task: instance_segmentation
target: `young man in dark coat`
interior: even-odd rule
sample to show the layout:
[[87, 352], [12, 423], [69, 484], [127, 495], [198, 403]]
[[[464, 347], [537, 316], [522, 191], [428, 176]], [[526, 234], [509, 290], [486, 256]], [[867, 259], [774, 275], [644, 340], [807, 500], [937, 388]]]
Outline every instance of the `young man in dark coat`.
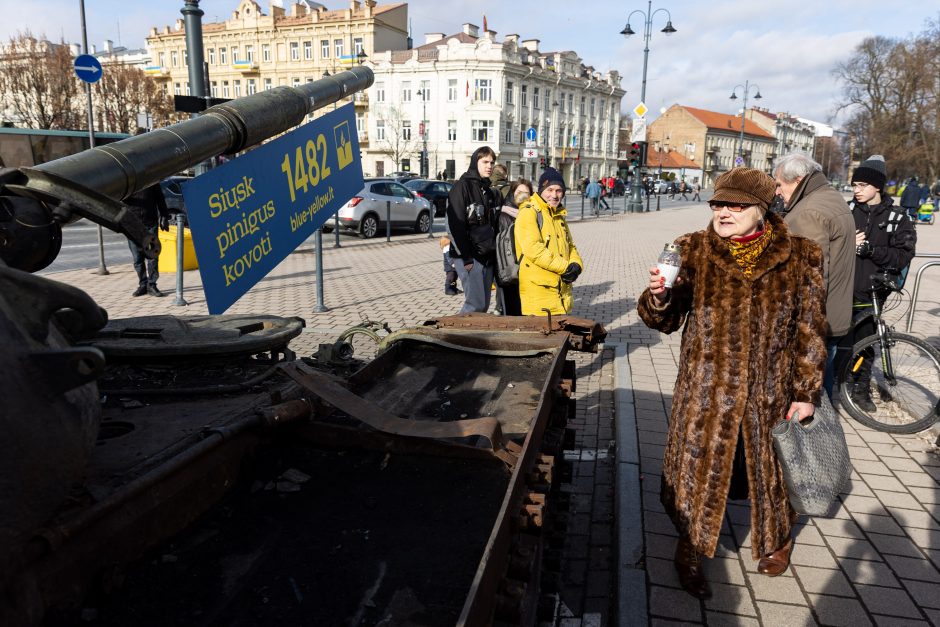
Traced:
[[496, 216], [503, 199], [489, 184], [496, 156], [494, 151], [485, 145], [472, 153], [469, 167], [450, 191], [446, 214], [447, 228], [451, 241], [450, 254], [463, 287], [465, 300], [459, 313], [486, 312], [489, 307], [495, 270]]
[[[152, 235], [156, 234], [157, 227], [167, 232], [169, 228], [169, 213], [159, 182], [138, 192], [124, 200], [124, 204], [128, 206]], [[129, 238], [128, 243], [139, 282], [138, 286], [132, 295], [136, 297], [146, 294], [159, 297], [165, 296], [157, 287], [157, 281], [159, 276], [157, 259], [149, 259], [144, 256], [142, 249]]]
[[920, 204], [921, 188], [915, 175], [909, 181], [900, 198], [900, 204], [911, 218], [915, 220]]
[[[873, 155], [859, 166], [852, 175], [853, 200], [849, 203], [856, 229], [856, 264], [853, 299], [853, 310], [857, 315], [872, 307], [871, 275], [886, 270], [900, 271], [909, 265], [915, 254], [916, 246], [916, 232], [913, 221], [905, 211], [894, 206], [891, 197], [883, 193], [886, 180], [886, 168], [883, 156]], [[863, 409], [870, 412], [877, 411], [872, 399], [870, 387], [871, 359], [865, 359], [858, 369], [851, 393], [853, 400]], [[857, 330], [854, 342], [875, 332], [873, 324], [863, 324]], [[877, 294], [882, 303], [888, 294]]]

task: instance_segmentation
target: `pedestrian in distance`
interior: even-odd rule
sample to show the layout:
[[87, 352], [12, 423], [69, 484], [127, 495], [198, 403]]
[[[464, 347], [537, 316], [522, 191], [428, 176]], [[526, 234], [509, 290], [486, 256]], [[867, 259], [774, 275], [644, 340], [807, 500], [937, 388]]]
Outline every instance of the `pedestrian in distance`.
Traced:
[[598, 215], [598, 204], [600, 197], [601, 190], [600, 185], [597, 181], [591, 180], [587, 183], [584, 194], [590, 201], [591, 209], [594, 215]]
[[916, 176], [912, 176], [902, 192], [900, 199], [900, 204], [910, 217], [915, 220], [920, 204], [921, 189]]
[[573, 303], [572, 286], [584, 269], [584, 264], [577, 250], [566, 221], [566, 209], [563, 203], [566, 187], [562, 176], [556, 169], [548, 167], [542, 173], [538, 181], [537, 193], [520, 207], [515, 228], [515, 239], [516, 251], [521, 257], [519, 273], [519, 289], [522, 315], [545, 315], [547, 309], [552, 314], [566, 314], [571, 313]]
[[656, 266], [649, 268], [649, 286], [638, 299], [637, 312], [646, 325], [667, 334], [682, 329], [679, 371], [674, 391], [661, 477], [661, 501], [679, 534], [674, 563], [682, 588], [695, 597], [708, 598], [711, 593], [700, 558], [715, 556], [728, 499], [750, 498], [751, 552], [759, 573], [774, 577], [788, 570], [792, 527], [797, 517], [789, 501], [782, 469], [773, 447], [772, 430], [781, 420], [811, 417], [820, 399], [825, 361], [825, 295], [822, 253], [814, 242], [792, 235], [780, 216], [767, 211], [775, 190], [774, 179], [759, 170], [737, 167], [719, 176], [709, 206], [713, 216], [706, 229], [678, 237], [682, 268], [670, 289]]
[[496, 163], [493, 167], [492, 173], [490, 177], [491, 188], [500, 194], [500, 206], [506, 202], [511, 183], [508, 179], [508, 171], [505, 165]]
[[[124, 200], [124, 203], [141, 222], [150, 235], [156, 235], [158, 226], [163, 231], [169, 231], [169, 219], [170, 215], [159, 182], [137, 192]], [[132, 240], [128, 238], [128, 245], [130, 250], [134, 268], [138, 277], [138, 286], [131, 295], [137, 297], [147, 294], [158, 297], [165, 296], [156, 286], [159, 277], [158, 266], [158, 260], [145, 257], [142, 249]], [[178, 268], [178, 272], [183, 270]]]
[[852, 297], [855, 269], [855, 223], [842, 195], [830, 186], [822, 171], [822, 166], [807, 155], [800, 153], [792, 153], [784, 156], [775, 164], [774, 173], [777, 191], [784, 204], [785, 222], [793, 234], [808, 238], [819, 246], [823, 254], [823, 273], [826, 290], [827, 342], [827, 360], [824, 381], [824, 387], [831, 400], [833, 391], [836, 351], [842, 339], [850, 329], [852, 321]]
[[688, 201], [689, 199], [687, 194], [688, 192], [688, 186], [686, 182], [682, 181], [679, 185], [679, 193], [681, 196], [682, 200]]
[[[887, 168], [882, 155], [873, 155], [857, 167], [852, 175], [853, 199], [848, 203], [856, 228], [855, 244], [855, 274], [853, 290], [853, 312], [857, 315], [872, 309], [871, 275], [884, 271], [905, 272], [916, 252], [916, 232], [913, 221], [905, 210], [894, 207], [892, 198], [884, 193]], [[874, 413], [877, 409], [872, 400], [870, 385], [873, 350], [855, 371], [850, 394], [854, 402], [863, 410]], [[852, 343], [875, 333], [874, 322], [870, 318], [856, 328]], [[881, 304], [888, 297], [887, 293], [875, 294]]]
[[[499, 213], [498, 222], [498, 232], [506, 231], [514, 224], [518, 216], [519, 207], [529, 201], [533, 194], [533, 183], [527, 179], [520, 178], [512, 183], [507, 191], [507, 196]], [[498, 285], [497, 292], [497, 308], [503, 315], [516, 316], [522, 315], [518, 281], [512, 284]]]
[[599, 216], [599, 212], [602, 205], [605, 210], [610, 210], [610, 206], [606, 199], [607, 193], [607, 189], [605, 185], [599, 183], [598, 210], [595, 214]]
[[499, 195], [489, 184], [496, 156], [494, 151], [488, 146], [482, 146], [471, 155], [469, 168], [458, 180], [450, 191], [446, 211], [446, 224], [450, 242], [449, 253], [453, 261], [464, 291], [464, 304], [458, 313], [485, 312], [489, 309], [495, 269], [496, 214], [501, 202]]
[[700, 202], [701, 200], [700, 194], [701, 188], [701, 184], [697, 182], [693, 185], [693, 193], [692, 202]]

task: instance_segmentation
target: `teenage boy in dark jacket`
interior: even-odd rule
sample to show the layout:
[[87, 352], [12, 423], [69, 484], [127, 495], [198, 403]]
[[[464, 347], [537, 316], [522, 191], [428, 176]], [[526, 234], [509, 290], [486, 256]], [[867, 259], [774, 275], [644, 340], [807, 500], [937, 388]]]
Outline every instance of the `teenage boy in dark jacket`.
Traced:
[[[886, 178], [886, 168], [883, 156], [874, 154], [856, 169], [852, 177], [853, 199], [849, 204], [856, 227], [856, 266], [853, 295], [853, 312], [858, 313], [871, 306], [871, 275], [887, 269], [899, 271], [907, 267], [915, 255], [916, 243], [916, 233], [913, 222], [903, 209], [894, 207], [891, 197], [883, 194]], [[864, 410], [873, 412], [877, 409], [872, 400], [870, 387], [871, 355], [861, 363], [851, 394], [854, 401]], [[865, 324], [857, 329], [854, 342], [874, 333], [874, 324]], [[888, 294], [878, 294], [879, 299], [882, 303]]]
[[491, 188], [489, 178], [492, 173], [496, 155], [487, 145], [473, 152], [469, 167], [450, 191], [446, 212], [447, 228], [451, 240], [450, 255], [454, 260], [454, 265], [463, 286], [465, 301], [459, 313], [486, 312], [489, 307], [495, 270], [496, 214], [503, 201], [497, 191]]

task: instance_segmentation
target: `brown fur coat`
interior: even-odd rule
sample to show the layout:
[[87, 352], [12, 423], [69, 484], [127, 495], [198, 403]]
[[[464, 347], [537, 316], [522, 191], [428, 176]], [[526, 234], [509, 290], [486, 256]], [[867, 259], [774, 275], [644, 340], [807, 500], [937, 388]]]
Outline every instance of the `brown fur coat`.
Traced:
[[778, 549], [788, 538], [795, 515], [790, 507], [781, 468], [773, 448], [771, 430], [784, 417], [792, 401], [818, 404], [826, 356], [826, 327], [822, 253], [816, 243], [790, 234], [780, 218], [769, 214], [776, 236], [760, 257], [751, 279], [747, 279], [729, 252], [727, 244], [711, 228], [680, 237], [683, 282], [676, 285], [663, 307], [657, 307], [648, 289], [639, 297], [638, 315], [650, 327], [669, 334], [683, 326], [679, 372], [675, 386], [667, 444], [664, 452], [661, 500], [678, 530], [689, 537], [699, 553], [713, 557], [725, 511], [739, 427], [743, 434], [751, 508], [752, 552], [754, 559]]

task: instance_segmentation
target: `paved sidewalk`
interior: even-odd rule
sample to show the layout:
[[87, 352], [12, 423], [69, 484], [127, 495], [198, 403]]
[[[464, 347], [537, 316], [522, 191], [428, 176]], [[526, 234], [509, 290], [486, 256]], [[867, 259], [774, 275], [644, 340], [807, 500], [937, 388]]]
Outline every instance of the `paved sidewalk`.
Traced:
[[[718, 555], [708, 566], [716, 596], [703, 604], [680, 590], [671, 562], [675, 534], [658, 501], [662, 452], [678, 358], [679, 334], [664, 336], [645, 327], [635, 314], [636, 299], [647, 282], [647, 270], [667, 240], [704, 226], [710, 217], [705, 205], [663, 200], [663, 211], [572, 220], [572, 232], [588, 267], [575, 286], [575, 314], [600, 320], [609, 330], [609, 345], [597, 355], [576, 355], [578, 380], [575, 448], [565, 454], [574, 466], [573, 482], [564, 488], [572, 494], [559, 597], [558, 625], [705, 623], [711, 625], [940, 624], [940, 456], [924, 436], [893, 436], [869, 430], [848, 419], [844, 423], [856, 471], [835, 519], [800, 520], [791, 570], [775, 580], [757, 574], [750, 556], [747, 507], [729, 505]], [[329, 312], [315, 314], [314, 254], [305, 245], [230, 309], [231, 313], [268, 313], [306, 318], [308, 328], [292, 346], [300, 354], [308, 354], [366, 316], [397, 328], [458, 311], [461, 297], [445, 297], [437, 240], [415, 235], [396, 235], [391, 242], [344, 237], [342, 248], [334, 249], [332, 236], [324, 237], [325, 299]], [[137, 280], [131, 265], [117, 265], [104, 278], [89, 270], [63, 272], [48, 276], [86, 290], [115, 318], [162, 313], [193, 315], [206, 313], [197, 271], [185, 273], [187, 307], [173, 307], [174, 274], [163, 274], [159, 283], [167, 298], [130, 297]], [[926, 271], [913, 331], [940, 347], [940, 272]], [[919, 251], [940, 253], [940, 226], [918, 226]], [[888, 314], [902, 329], [906, 303]], [[614, 443], [620, 442], [622, 457], [614, 461]], [[618, 592], [623, 598], [618, 621], [616, 609]], [[911, 277], [923, 260], [915, 259]], [[580, 204], [571, 211], [578, 219]]]

